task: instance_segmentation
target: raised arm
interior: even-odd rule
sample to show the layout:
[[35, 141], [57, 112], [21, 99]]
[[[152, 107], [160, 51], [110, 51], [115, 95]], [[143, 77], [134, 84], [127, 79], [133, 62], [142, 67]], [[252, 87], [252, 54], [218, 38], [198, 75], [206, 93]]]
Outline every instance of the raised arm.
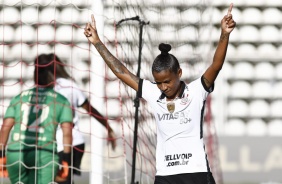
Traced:
[[139, 78], [130, 72], [115, 56], [113, 56], [101, 41], [98, 35], [96, 27], [94, 15], [91, 16], [92, 21], [91, 23], [87, 23], [85, 29], [84, 33], [85, 35], [88, 39], [95, 47], [108, 66], [117, 77], [126, 84], [132, 88], [137, 91], [138, 89]]
[[219, 41], [214, 55], [212, 64], [211, 64], [205, 72], [203, 76], [204, 77], [204, 81], [207, 87], [209, 88], [213, 84], [217, 77], [217, 76], [221, 69], [223, 65], [225, 58], [227, 50], [229, 40], [229, 36], [231, 32], [232, 32], [236, 25], [236, 22], [233, 20], [231, 12], [232, 10], [233, 4], [231, 3], [229, 8], [228, 11], [227, 15], [225, 15], [221, 21], [221, 33]]

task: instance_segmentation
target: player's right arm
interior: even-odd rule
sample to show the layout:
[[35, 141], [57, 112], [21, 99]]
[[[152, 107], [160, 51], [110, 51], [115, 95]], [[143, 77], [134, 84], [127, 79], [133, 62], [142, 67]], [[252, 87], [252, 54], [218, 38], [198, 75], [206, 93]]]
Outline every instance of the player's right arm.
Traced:
[[95, 47], [108, 66], [117, 77], [126, 84], [138, 92], [138, 88], [139, 78], [135, 75], [130, 72], [115, 56], [113, 56], [101, 41], [98, 35], [95, 22], [94, 15], [91, 16], [92, 21], [91, 23], [87, 23], [85, 29], [84, 33], [85, 35], [88, 39]]
[[5, 165], [6, 165], [6, 153], [5, 148], [7, 144], [10, 132], [15, 123], [15, 119], [13, 118], [5, 118], [2, 125], [0, 132], [0, 178], [3, 178], [8, 177], [8, 173], [7, 169]]
[[0, 178], [3, 178], [8, 177], [8, 172], [6, 166], [6, 153], [5, 148], [7, 144], [9, 136], [9, 134], [11, 130], [15, 123], [15, 122], [14, 118], [5, 118], [2, 125], [0, 132]]
[[0, 131], [0, 146], [1, 144], [0, 150], [5, 149], [3, 148], [7, 145], [8, 137], [9, 139], [9, 134], [11, 130], [15, 123], [15, 122], [14, 118], [5, 118]]
[[15, 109], [17, 102], [18, 102], [17, 97], [14, 97], [11, 101], [9, 106], [6, 111], [5, 114], [3, 121], [3, 123], [0, 132], [0, 140], [1, 150], [4, 149], [7, 144], [9, 137], [10, 132], [13, 127], [15, 124], [15, 114], [17, 113]]

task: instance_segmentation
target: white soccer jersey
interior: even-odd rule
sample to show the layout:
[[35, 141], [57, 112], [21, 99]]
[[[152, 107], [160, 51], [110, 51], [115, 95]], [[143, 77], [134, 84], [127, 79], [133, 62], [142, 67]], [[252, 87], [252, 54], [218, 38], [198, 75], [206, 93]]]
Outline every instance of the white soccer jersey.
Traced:
[[[61, 78], [57, 78], [59, 79], [56, 79], [55, 91], [61, 94], [67, 98], [71, 104], [73, 109], [73, 119], [74, 127], [72, 132], [73, 136], [73, 146], [79, 145], [84, 143], [85, 141], [83, 135], [79, 132], [78, 127], [79, 118], [76, 109], [82, 105], [87, 99], [83, 92], [81, 91], [75, 82], [69, 79]], [[61, 128], [58, 128], [56, 134], [58, 152], [63, 151], [63, 147], [62, 138], [63, 137], [62, 130]]]
[[[154, 111], [154, 113], [157, 125], [157, 137], [156, 160], [156, 167], [157, 171], [156, 175], [171, 175], [183, 173], [208, 172], [209, 171], [209, 167], [204, 147], [202, 128], [205, 101], [209, 93], [204, 88], [200, 78], [188, 84], [183, 84], [183, 92], [180, 96], [174, 100], [175, 105], [175, 109], [173, 113], [170, 113], [167, 108], [167, 103], [165, 95], [160, 90], [157, 85], [147, 80], [143, 80], [143, 85], [140, 84], [142, 94], [138, 94], [147, 101]], [[210, 93], [213, 89], [213, 86], [210, 91]]]

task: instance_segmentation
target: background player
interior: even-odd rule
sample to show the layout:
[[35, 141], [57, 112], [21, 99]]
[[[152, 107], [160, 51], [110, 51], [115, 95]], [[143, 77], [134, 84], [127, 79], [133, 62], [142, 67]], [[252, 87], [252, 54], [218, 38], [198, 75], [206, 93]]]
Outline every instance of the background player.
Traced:
[[[56, 81], [54, 89], [61, 94], [67, 98], [71, 104], [73, 111], [73, 120], [74, 124], [73, 133], [72, 163], [74, 168], [72, 174], [81, 175], [80, 167], [85, 148], [85, 142], [84, 138], [82, 134], [79, 130], [78, 123], [79, 125], [79, 118], [77, 112], [78, 108], [81, 107], [86, 110], [89, 115], [95, 118], [99, 122], [107, 129], [108, 136], [108, 140], [111, 144], [113, 150], [116, 146], [116, 141], [113, 129], [109, 126], [107, 119], [96, 109], [92, 106], [84, 94], [79, 88], [75, 81], [68, 73], [65, 68], [65, 65], [56, 54], [42, 54], [37, 58], [45, 62], [49, 62], [54, 61], [56, 65], [55, 71], [52, 73]], [[57, 136], [58, 152], [61, 160], [63, 155], [62, 134], [62, 130], [59, 128], [57, 131]], [[59, 182], [60, 184], [64, 184], [73, 183], [71, 175], [69, 175], [68, 180], [64, 182]]]
[[[6, 111], [0, 133], [0, 152], [2, 157], [5, 157], [5, 149], [7, 145], [7, 166], [9, 177], [12, 183], [30, 183], [45, 184], [54, 182], [56, 176], [59, 168], [58, 163], [59, 159], [57, 154], [56, 135], [56, 131], [59, 124], [62, 130], [62, 138], [64, 146], [63, 151], [63, 162], [68, 165], [70, 162], [70, 156], [71, 152], [73, 119], [70, 104], [66, 98], [53, 90], [54, 82], [53, 74], [50, 72], [54, 70], [54, 65], [50, 61], [42, 60], [36, 58], [35, 61], [34, 80], [36, 87], [22, 92], [11, 100], [10, 104]], [[61, 176], [64, 178], [68, 175], [68, 170], [63, 169], [65, 176]], [[9, 143], [7, 144], [9, 136], [10, 135]]]

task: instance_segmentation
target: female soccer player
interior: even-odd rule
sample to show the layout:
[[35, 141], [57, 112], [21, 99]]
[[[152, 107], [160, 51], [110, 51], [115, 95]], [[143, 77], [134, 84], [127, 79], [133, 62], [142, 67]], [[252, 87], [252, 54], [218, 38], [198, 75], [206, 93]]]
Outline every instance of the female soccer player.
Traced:
[[116, 76], [126, 84], [138, 92], [139, 97], [143, 98], [151, 105], [154, 112], [157, 125], [157, 136], [156, 165], [157, 171], [154, 184], [214, 184], [215, 182], [210, 169], [204, 147], [203, 138], [203, 114], [205, 101], [209, 93], [213, 91], [215, 80], [223, 65], [225, 58], [230, 35], [236, 24], [232, 17], [231, 13], [233, 4], [231, 4], [227, 13], [221, 21], [221, 34], [214, 56], [212, 64], [207, 69], [201, 77], [187, 84], [180, 80], [182, 73], [179, 63], [176, 57], [169, 53], [171, 46], [167, 44], [160, 44], [159, 47], [161, 54], [156, 57], [152, 66], [152, 74], [155, 81], [151, 82], [144, 79], [140, 79], [129, 71], [117, 58], [112, 55], [101, 41], [97, 33], [94, 16], [92, 14], [92, 22], [86, 25], [84, 34], [95, 47], [106, 63]]
[[[35, 87], [24, 91], [12, 99], [9, 106], [6, 111], [0, 133], [0, 157], [5, 157], [5, 149], [7, 149], [7, 155], [6, 153], [8, 174], [12, 184], [13, 183], [30, 183], [45, 184], [54, 182], [56, 176], [59, 168], [58, 164], [59, 160], [57, 153], [56, 132], [58, 125], [62, 128], [62, 137], [64, 145], [63, 152], [64, 157], [63, 160], [67, 165], [70, 164], [70, 159], [72, 140], [73, 117], [70, 104], [66, 98], [53, 90], [54, 82], [54, 78], [52, 72], [54, 70], [54, 66], [50, 61], [35, 59], [34, 63], [35, 64], [34, 77]], [[67, 170], [65, 170], [65, 176], [61, 176], [64, 178], [68, 175]], [[11, 140], [8, 141], [9, 135]]]
[[[81, 163], [85, 148], [85, 141], [83, 136], [78, 127], [79, 122], [79, 118], [77, 112], [78, 108], [81, 107], [86, 110], [89, 115], [93, 117], [101, 123], [107, 130], [109, 139], [108, 139], [111, 144], [113, 150], [116, 146], [116, 141], [113, 129], [109, 126], [107, 119], [103, 115], [99, 113], [99, 111], [92, 106], [83, 92], [79, 88], [75, 81], [68, 73], [65, 68], [65, 65], [56, 54], [41, 54], [38, 58], [43, 61], [48, 62], [52, 61], [56, 63], [55, 71], [52, 72], [55, 79], [56, 83], [54, 88], [56, 92], [58, 92], [67, 98], [71, 104], [73, 111], [73, 120], [74, 126], [72, 134], [73, 134], [72, 162], [73, 168], [73, 174], [81, 175], [80, 168]], [[59, 128], [57, 131], [57, 137], [58, 151], [60, 159], [62, 159], [63, 154], [62, 129]], [[57, 182], [60, 184], [70, 184], [74, 182], [71, 174], [65, 182]]]

